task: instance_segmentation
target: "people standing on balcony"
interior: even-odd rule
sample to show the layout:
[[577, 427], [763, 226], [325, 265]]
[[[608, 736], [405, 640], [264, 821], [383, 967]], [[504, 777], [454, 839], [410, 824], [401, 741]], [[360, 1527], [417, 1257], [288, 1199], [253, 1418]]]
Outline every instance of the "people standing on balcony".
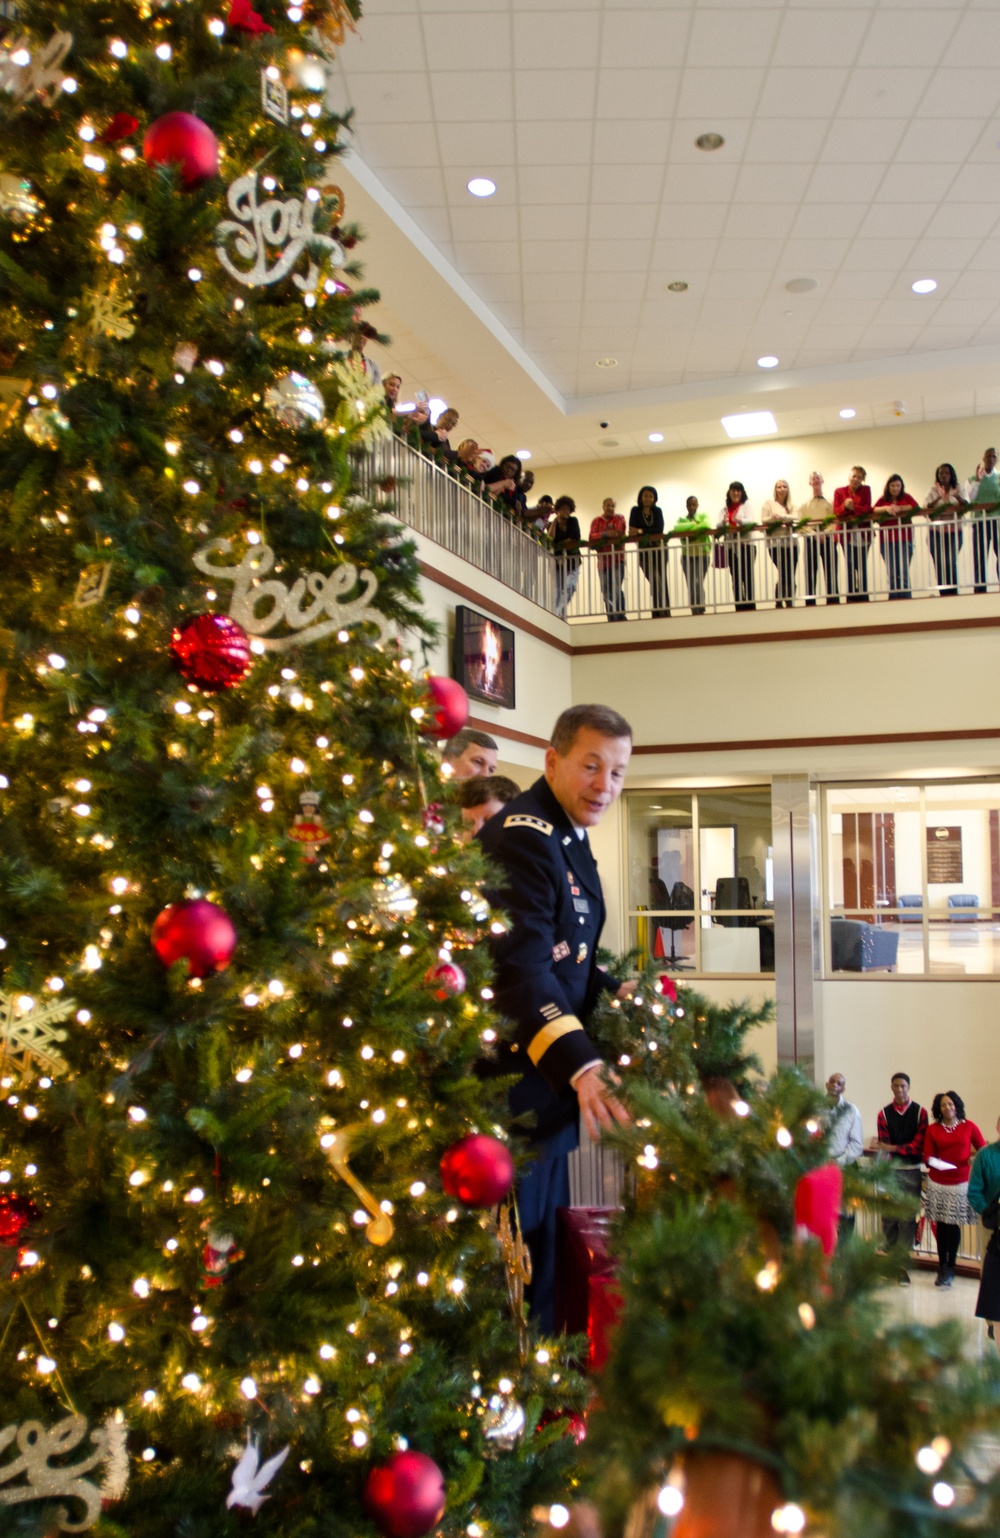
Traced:
[[750, 534], [740, 532], [755, 521], [743, 482], [732, 481], [727, 491], [726, 501], [719, 518], [717, 529], [724, 541], [725, 558], [731, 577], [736, 611], [755, 610], [754, 591], [754, 567], [755, 553], [750, 541]]
[[653, 618], [670, 617], [670, 605], [667, 566], [667, 548], [663, 541], [664, 527], [664, 515], [658, 504], [658, 492], [653, 486], [644, 486], [639, 491], [636, 505], [631, 510], [629, 518], [629, 535], [639, 542], [639, 565], [650, 589]]
[[761, 510], [761, 522], [765, 530], [768, 551], [777, 571], [776, 608], [792, 607], [795, 594], [795, 573], [798, 561], [798, 550], [792, 539], [792, 528], [797, 518], [791, 507], [789, 482], [780, 478], [775, 484], [772, 497], [765, 502]]
[[687, 498], [685, 517], [678, 521], [671, 532], [683, 538], [681, 559], [688, 590], [689, 603], [693, 614], [703, 614], [705, 610], [705, 581], [712, 550], [711, 530], [707, 514], [699, 513], [699, 499], [692, 495]]
[[1000, 501], [1000, 472], [997, 468], [997, 448], [990, 447], [985, 450], [981, 461], [966, 485], [966, 496], [969, 503], [974, 505], [969, 514], [972, 524], [974, 571], [974, 593], [987, 592], [989, 555], [991, 545], [996, 553], [1000, 569], [1000, 526], [997, 505]]
[[450, 446], [449, 435], [459, 421], [459, 412], [453, 408], [447, 408], [439, 416], [436, 424], [431, 422], [429, 417], [420, 427], [421, 440], [436, 457], [443, 456], [450, 464], [457, 459], [456, 451]]
[[554, 506], [552, 497], [548, 494], [544, 494], [539, 497], [536, 507], [527, 509], [528, 526], [539, 534], [545, 533], [554, 513]]
[[402, 381], [398, 374], [393, 373], [385, 376], [382, 383], [385, 401], [391, 418], [397, 410]]
[[460, 442], [456, 450], [455, 468], [479, 483], [483, 480], [485, 471], [480, 468], [481, 451], [476, 439], [468, 438]]
[[627, 533], [624, 517], [616, 512], [615, 500], [610, 497], [604, 499], [601, 515], [592, 520], [589, 532], [589, 543], [598, 549], [597, 561], [600, 584], [609, 623], [623, 621], [626, 617], [624, 593], [625, 561], [624, 541]]
[[846, 546], [848, 603], [868, 602], [867, 561], [869, 547], [871, 543], [871, 490], [866, 484], [866, 469], [855, 464], [851, 470], [847, 485], [835, 489], [833, 506]]
[[[974, 1315], [987, 1321], [989, 1338], [996, 1340], [995, 1326], [1000, 1319], [1000, 1241], [997, 1206], [1000, 1195], [1000, 1119], [996, 1128], [998, 1139], [988, 1145], [977, 1154], [971, 1168], [968, 1190], [969, 1204], [990, 1231], [989, 1240], [983, 1255], [980, 1286]], [[996, 1346], [1000, 1351], [1000, 1340]]]
[[916, 1212], [921, 1194], [921, 1165], [928, 1122], [927, 1111], [910, 1098], [910, 1075], [900, 1072], [893, 1075], [891, 1081], [892, 1101], [879, 1111], [877, 1121], [877, 1138], [875, 1145], [881, 1156], [888, 1159], [900, 1186], [913, 1203], [913, 1216], [905, 1219], [883, 1219], [883, 1231], [889, 1251], [897, 1250], [902, 1264], [898, 1279], [902, 1285], [909, 1285], [910, 1279], [906, 1264], [916, 1241]]
[[553, 551], [556, 558], [556, 611], [559, 617], [565, 618], [568, 607], [575, 594], [579, 578], [581, 533], [574, 500], [566, 494], [558, 498], [554, 507], [555, 516], [548, 531], [552, 540]]
[[976, 1222], [976, 1216], [969, 1204], [968, 1195], [971, 1161], [974, 1153], [985, 1146], [986, 1140], [974, 1122], [966, 1119], [963, 1100], [955, 1091], [936, 1094], [932, 1104], [932, 1121], [927, 1130], [923, 1150], [924, 1160], [928, 1166], [929, 1178], [924, 1200], [925, 1218], [936, 1225], [936, 1237], [939, 1260], [937, 1287], [950, 1287], [954, 1278], [962, 1226]]
[[522, 468], [521, 462], [516, 455], [508, 455], [503, 458], [498, 465], [487, 471], [484, 477], [484, 483], [500, 504], [500, 508], [516, 521], [521, 521], [526, 510], [526, 502], [521, 488]]
[[[955, 525], [966, 505], [960, 490], [954, 466], [946, 462], [938, 465], [934, 483], [927, 495], [924, 505], [930, 519], [929, 541], [939, 592], [942, 596], [957, 596], [957, 561], [961, 540], [961, 533]], [[946, 521], [944, 528], [936, 525], [942, 520]]]
[[913, 497], [906, 493], [903, 478], [893, 474], [886, 482], [883, 494], [874, 505], [874, 512], [881, 514], [879, 536], [880, 549], [888, 574], [888, 596], [890, 600], [911, 599], [910, 570], [913, 542], [911, 521], [914, 512], [919, 512], [919, 505]]
[[817, 579], [821, 562], [825, 577], [827, 603], [839, 604], [838, 551], [836, 539], [829, 530], [834, 518], [833, 506], [823, 495], [824, 477], [817, 471], [813, 471], [808, 479], [813, 496], [798, 509], [797, 520], [808, 524], [805, 531], [806, 606], [815, 606], [817, 599]]

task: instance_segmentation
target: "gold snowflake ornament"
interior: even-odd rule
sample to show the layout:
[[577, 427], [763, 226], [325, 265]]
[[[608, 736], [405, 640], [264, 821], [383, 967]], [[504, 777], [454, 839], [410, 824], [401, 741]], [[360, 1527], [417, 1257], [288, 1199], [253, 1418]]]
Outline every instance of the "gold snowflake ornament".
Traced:
[[0, 990], [0, 1072], [12, 1064], [20, 1074], [22, 1084], [28, 1084], [38, 1075], [57, 1077], [68, 1072], [68, 1065], [58, 1049], [58, 1044], [68, 1040], [68, 1031], [57, 1028], [59, 1022], [68, 1019], [76, 1009], [73, 999], [57, 1000], [41, 1004], [25, 996], [12, 997]]

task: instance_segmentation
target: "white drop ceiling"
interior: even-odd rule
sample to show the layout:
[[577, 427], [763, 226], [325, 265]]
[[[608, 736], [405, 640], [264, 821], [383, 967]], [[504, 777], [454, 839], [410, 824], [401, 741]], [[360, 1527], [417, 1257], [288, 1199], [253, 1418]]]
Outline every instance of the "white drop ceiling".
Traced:
[[[366, 0], [364, 20], [336, 58], [334, 94], [356, 113], [349, 210], [372, 229], [363, 257], [385, 298], [384, 323], [407, 391], [422, 386], [459, 404], [465, 428], [500, 452], [528, 446], [539, 464], [720, 442], [723, 410], [771, 408], [783, 436], [892, 422], [900, 398], [910, 419], [996, 413], [1000, 405], [1000, 20], [996, 0], [858, 0], [853, 4], [750, 0]], [[496, 196], [479, 201], [465, 189], [474, 174], [495, 180]], [[693, 141], [708, 130], [725, 135], [725, 147], [706, 154]], [[933, 295], [912, 294], [913, 280], [936, 278]], [[814, 279], [809, 293], [788, 293], [786, 283]], [[765, 353], [781, 360], [767, 375], [755, 363]], [[858, 412], [850, 424], [838, 418], [844, 405]], [[690, 285], [682, 295], [666, 291], [678, 279]]]

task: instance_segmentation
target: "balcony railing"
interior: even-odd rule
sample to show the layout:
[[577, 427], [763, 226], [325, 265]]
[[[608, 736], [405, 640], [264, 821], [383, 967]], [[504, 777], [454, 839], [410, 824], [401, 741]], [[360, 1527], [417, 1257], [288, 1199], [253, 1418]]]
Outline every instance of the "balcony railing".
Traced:
[[1000, 590], [995, 552], [1000, 552], [1000, 509], [943, 519], [919, 515], [903, 526], [813, 528], [770, 535], [762, 529], [732, 534], [667, 535], [662, 542], [639, 545], [631, 541], [615, 548], [584, 545], [575, 553], [554, 555], [549, 541], [515, 523], [489, 498], [398, 437], [380, 441], [366, 465], [371, 489], [390, 482], [400, 520], [547, 611], [573, 622], [628, 619], [844, 603], [881, 602]]
[[459, 482], [455, 476], [397, 437], [380, 440], [367, 467], [374, 487], [392, 480], [397, 516], [409, 526], [551, 613], [556, 613], [556, 564], [550, 548], [496, 509], [490, 498]]

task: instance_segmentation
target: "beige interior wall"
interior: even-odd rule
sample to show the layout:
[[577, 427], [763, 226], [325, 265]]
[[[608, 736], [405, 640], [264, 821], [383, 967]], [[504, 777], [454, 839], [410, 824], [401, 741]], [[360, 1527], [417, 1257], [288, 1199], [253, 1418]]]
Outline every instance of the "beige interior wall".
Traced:
[[713, 521], [723, 506], [727, 485], [734, 479], [742, 480], [755, 510], [771, 495], [776, 478], [788, 479], [795, 506], [809, 497], [808, 476], [816, 468], [824, 476], [827, 495], [844, 482], [853, 463], [864, 465], [876, 501], [890, 474], [902, 474], [909, 493], [922, 503], [941, 461], [950, 461], [963, 481], [973, 472], [985, 447], [1000, 440], [1000, 417], [986, 416], [909, 424], [904, 417], [889, 427], [785, 439], [775, 438], [703, 449], [647, 454], [559, 466], [538, 471], [535, 493], [569, 494], [576, 500], [581, 521], [598, 515], [603, 498], [613, 495], [626, 518], [641, 485], [655, 485], [669, 526], [683, 515], [686, 497], [694, 493]]

